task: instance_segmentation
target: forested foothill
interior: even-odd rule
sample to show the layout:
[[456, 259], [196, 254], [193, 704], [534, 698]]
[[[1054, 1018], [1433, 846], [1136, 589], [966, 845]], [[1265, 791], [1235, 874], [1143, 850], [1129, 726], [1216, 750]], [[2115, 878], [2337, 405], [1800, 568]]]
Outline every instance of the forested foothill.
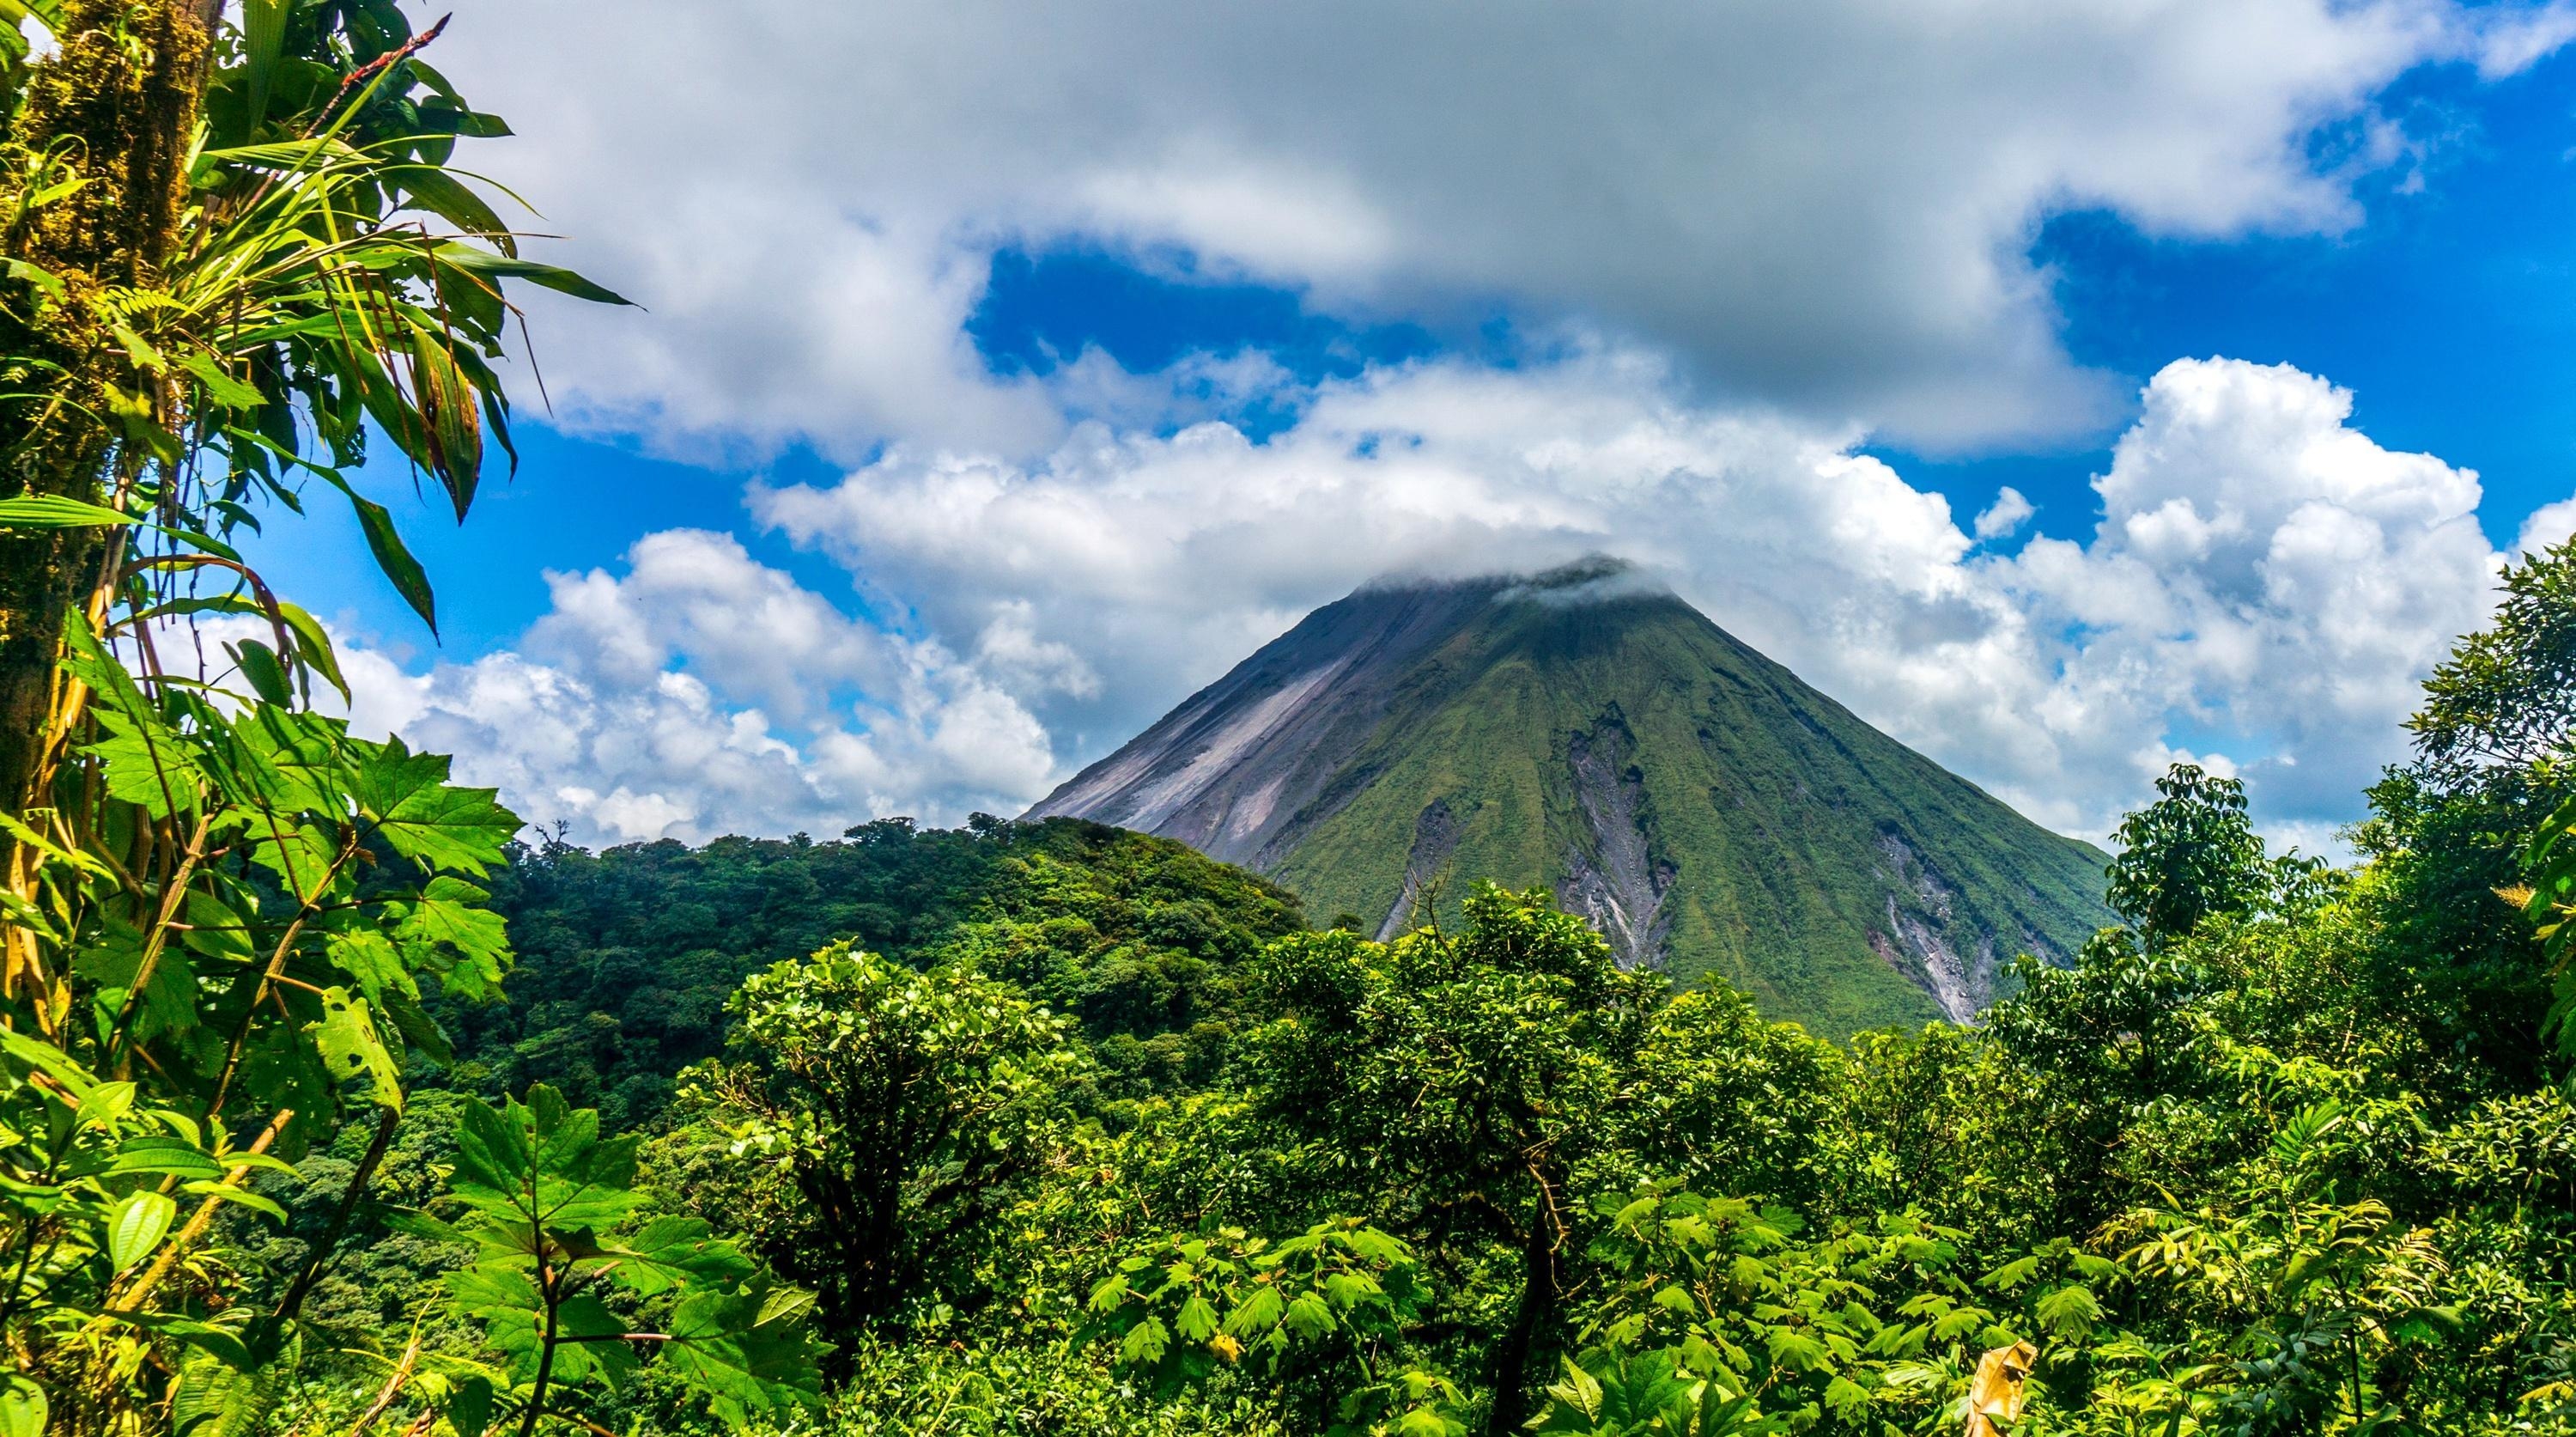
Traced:
[[251, 571], [232, 540], [326, 503], [348, 508], [391, 584], [433, 625], [437, 602], [390, 514], [351, 483], [370, 446], [392, 446], [461, 519], [511, 451], [500, 363], [524, 285], [609, 304], [619, 297], [528, 256], [455, 155], [505, 134], [423, 56], [434, 38], [383, 0], [0, 0], [7, 270], [0, 282], [0, 1231], [0, 1432], [80, 1434], [1164, 1434], [2540, 1434], [2576, 1431], [2576, 984], [2576, 803], [2576, 545], [2531, 555], [2503, 576], [2505, 602], [2426, 685], [2412, 758], [2377, 784], [2343, 866], [2266, 850], [2230, 777], [2178, 767], [2121, 830], [2105, 893], [2119, 919], [2060, 967], [2025, 960], [1981, 1020], [1818, 1039], [1716, 981], [1678, 990], [1538, 894], [1476, 887], [1457, 915], [1380, 942], [1178, 845], [1071, 820], [932, 831], [884, 818], [834, 838], [583, 850], [540, 838], [442, 758], [352, 733], [330, 634]]

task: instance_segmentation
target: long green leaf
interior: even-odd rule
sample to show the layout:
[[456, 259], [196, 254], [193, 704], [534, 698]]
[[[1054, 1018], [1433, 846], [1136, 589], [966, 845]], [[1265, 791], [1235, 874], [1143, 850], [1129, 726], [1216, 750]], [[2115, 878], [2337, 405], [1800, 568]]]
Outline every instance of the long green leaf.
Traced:
[[84, 527], [110, 527], [134, 524], [138, 519], [115, 510], [68, 497], [35, 495], [0, 499], [0, 528], [47, 530]]
[[534, 284], [592, 302], [629, 306], [634, 303], [571, 270], [517, 258], [507, 257], [463, 243], [452, 242], [436, 246], [434, 253], [438, 262], [470, 274], [491, 278], [523, 278]]
[[249, 126], [253, 133], [267, 114], [267, 106], [284, 43], [290, 0], [242, 0], [241, 26], [244, 40], [244, 63], [247, 85]]

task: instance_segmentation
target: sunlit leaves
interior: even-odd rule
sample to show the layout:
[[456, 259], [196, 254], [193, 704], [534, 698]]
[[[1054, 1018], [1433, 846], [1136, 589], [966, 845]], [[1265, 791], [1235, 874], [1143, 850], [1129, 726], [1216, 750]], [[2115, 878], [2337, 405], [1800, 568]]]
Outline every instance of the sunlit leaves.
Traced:
[[320, 995], [324, 1015], [314, 1027], [316, 1043], [334, 1080], [364, 1082], [369, 1100], [384, 1107], [400, 1108], [403, 1098], [397, 1067], [375, 1025], [368, 1000], [334, 986]]
[[392, 851], [427, 867], [479, 875], [501, 860], [504, 846], [520, 827], [518, 817], [496, 803], [494, 789], [457, 787], [447, 783], [451, 760], [443, 755], [413, 754], [396, 738], [366, 751], [357, 770], [352, 796]]
[[150, 1190], [139, 1190], [128, 1195], [113, 1211], [108, 1226], [108, 1244], [111, 1263], [120, 1272], [132, 1268], [152, 1252], [168, 1232], [176, 1215], [176, 1204], [164, 1194]]
[[[782, 1416], [818, 1402], [817, 1352], [804, 1330], [804, 1303], [784, 1300], [759, 1266], [695, 1218], [661, 1215], [626, 1233], [619, 1230], [645, 1201], [634, 1189], [634, 1138], [601, 1138], [596, 1111], [570, 1108], [554, 1090], [539, 1084], [522, 1103], [466, 1104], [450, 1190], [468, 1211], [454, 1226], [419, 1216], [407, 1225], [420, 1235], [475, 1244], [476, 1261], [445, 1279], [459, 1313], [478, 1322], [528, 1404], [548, 1401], [537, 1381], [620, 1384], [639, 1364], [638, 1346], [651, 1346], [666, 1369], [708, 1397], [729, 1420]], [[611, 1287], [675, 1303], [662, 1332], [632, 1332], [603, 1298]]]

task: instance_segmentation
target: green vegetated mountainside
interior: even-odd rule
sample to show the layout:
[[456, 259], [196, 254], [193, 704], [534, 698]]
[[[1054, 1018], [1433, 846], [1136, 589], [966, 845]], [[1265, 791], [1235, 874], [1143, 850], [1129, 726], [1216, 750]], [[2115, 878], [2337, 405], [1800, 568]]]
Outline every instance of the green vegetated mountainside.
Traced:
[[1969, 1017], [1987, 1002], [2017, 952], [2063, 960], [2104, 922], [2101, 851], [2050, 832], [1861, 720], [1674, 597], [1614, 563], [1591, 562], [1538, 578], [1369, 587], [1320, 610], [1031, 811], [1084, 816], [1172, 837], [1280, 880], [1319, 917], [1347, 912], [1384, 938], [1431, 910], [1448, 917], [1471, 880], [1547, 888], [1609, 936], [1626, 962], [1661, 965], [1683, 984], [1712, 971], [1747, 989], [1769, 1013], [1837, 1037], [1884, 1023]]
[[668, 1104], [678, 1070], [722, 1050], [726, 1002], [749, 975], [842, 940], [920, 968], [963, 959], [1077, 1021], [1103, 1069], [1097, 1083], [1107, 1097], [1137, 1095], [1210, 1079], [1235, 1029], [1243, 966], [1269, 941], [1304, 927], [1295, 899], [1269, 883], [1170, 841], [1071, 819], [1017, 825], [984, 818], [961, 830], [923, 830], [898, 817], [855, 827], [840, 841], [722, 838], [696, 849], [671, 840], [591, 852], [555, 843], [523, 853], [495, 878], [493, 904], [508, 917], [519, 957], [503, 1001], [441, 1005], [458, 1052], [451, 1079], [473, 1089], [513, 1093], [544, 1080], [623, 1128], [648, 1122]]

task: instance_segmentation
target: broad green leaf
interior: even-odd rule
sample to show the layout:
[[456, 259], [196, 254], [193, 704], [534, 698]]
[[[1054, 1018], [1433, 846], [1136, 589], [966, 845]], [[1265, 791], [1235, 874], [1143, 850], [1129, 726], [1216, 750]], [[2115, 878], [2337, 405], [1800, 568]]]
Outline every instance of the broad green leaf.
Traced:
[[396, 738], [366, 754], [352, 789], [363, 814], [396, 852], [425, 866], [479, 875], [503, 859], [506, 845], [522, 825], [517, 816], [495, 802], [496, 790], [448, 785], [451, 760], [443, 755], [412, 753]]
[[357, 746], [347, 738], [345, 721], [264, 702], [226, 725], [221, 780], [228, 796], [237, 803], [291, 814], [311, 810], [337, 823], [349, 811], [348, 779]]
[[291, 1378], [291, 1368], [281, 1362], [263, 1370], [244, 1370], [250, 1366], [246, 1352], [239, 1364], [211, 1356], [195, 1358], [183, 1365], [171, 1401], [172, 1437], [250, 1437], [261, 1431]]
[[1274, 1284], [1255, 1284], [1226, 1318], [1223, 1329], [1229, 1334], [1241, 1338], [1254, 1338], [1277, 1326], [1285, 1312], [1285, 1302]]
[[1311, 1339], [1333, 1330], [1338, 1326], [1328, 1303], [1317, 1292], [1300, 1293], [1288, 1304], [1284, 1320], [1287, 1327], [1299, 1337]]
[[83, 1066], [51, 1044], [9, 1028], [0, 1027], [0, 1053], [5, 1053], [15, 1067], [42, 1073], [71, 1094], [75, 1105], [98, 1087], [98, 1080]]
[[[187, 1178], [220, 1178], [225, 1170], [224, 1162], [184, 1139], [174, 1137], [140, 1136], [122, 1139], [100, 1170], [106, 1175], [157, 1175]], [[226, 1155], [237, 1165], [251, 1155], [247, 1154]]]
[[113, 796], [142, 808], [158, 820], [199, 810], [210, 782], [196, 748], [173, 731], [149, 708], [99, 703], [92, 710], [103, 736], [84, 750], [101, 761], [106, 786]]
[[242, 844], [253, 861], [276, 875], [297, 900], [321, 898], [339, 853], [337, 835], [314, 821], [298, 821], [290, 814], [281, 820], [262, 815], [251, 818], [242, 825]]
[[500, 980], [510, 953], [504, 919], [485, 905], [485, 891], [459, 879], [443, 876], [431, 880], [414, 903], [392, 906], [398, 917], [394, 939], [408, 949], [450, 949], [460, 961], [454, 969], [441, 973], [442, 984], [451, 995], [473, 997], [492, 990]]
[[733, 1293], [708, 1291], [683, 1300], [674, 1311], [662, 1362], [667, 1369], [710, 1398], [722, 1418], [738, 1426], [760, 1418], [765, 1426], [785, 1429], [789, 1415], [821, 1408], [819, 1353], [805, 1329], [802, 1304], [778, 1301], [778, 1293], [754, 1282]]
[[271, 1199], [230, 1183], [200, 1180], [182, 1184], [181, 1191], [197, 1198], [209, 1198], [247, 1208], [283, 1222], [289, 1221], [289, 1214], [283, 1206]]
[[2039, 1265], [2039, 1258], [2035, 1256], [2026, 1256], [1999, 1267], [1981, 1279], [1981, 1284], [2002, 1290], [2009, 1291], [2030, 1279]]
[[448, 1036], [415, 995], [400, 988], [386, 990], [379, 1002], [380, 1015], [390, 1023], [407, 1046], [442, 1064], [452, 1062], [455, 1054]]
[[1148, 1315], [1125, 1334], [1120, 1343], [1120, 1360], [1125, 1363], [1152, 1363], [1160, 1360], [1169, 1345], [1169, 1332], [1158, 1318]]
[[74, 1122], [79, 1125], [96, 1124], [103, 1127], [111, 1127], [122, 1120], [132, 1111], [136, 1094], [136, 1085], [127, 1081], [104, 1082], [82, 1098], [74, 1112]]
[[388, 990], [416, 996], [418, 987], [392, 940], [372, 928], [357, 928], [344, 931], [332, 931], [325, 935], [326, 950], [332, 965], [352, 979], [370, 1002], [380, 1004]]
[[2034, 1305], [2033, 1312], [2043, 1326], [2063, 1335], [2079, 1338], [2088, 1335], [2103, 1316], [2102, 1308], [2089, 1288], [2081, 1285], [2068, 1285], [2046, 1295]]
[[[596, 1377], [615, 1390], [636, 1370], [639, 1361], [633, 1348], [623, 1341], [587, 1340], [559, 1344], [555, 1354], [555, 1377], [573, 1383]], [[594, 1293], [581, 1293], [563, 1302], [555, 1315], [559, 1337], [579, 1339], [614, 1338], [628, 1328]]]
[[0, 1379], [0, 1437], [42, 1437], [49, 1417], [49, 1400], [43, 1387], [24, 1374], [10, 1373]]
[[616, 1279], [641, 1295], [650, 1296], [679, 1287], [699, 1285], [730, 1285], [752, 1276], [758, 1265], [730, 1243], [714, 1237], [707, 1222], [693, 1217], [665, 1216], [653, 1219], [630, 1237], [601, 1245], [601, 1255], [617, 1260]]
[[523, 1125], [485, 1103], [469, 1099], [463, 1110], [457, 1136], [457, 1161], [450, 1180], [450, 1188], [473, 1205], [531, 1221], [535, 1216], [525, 1195], [531, 1190], [529, 1135]]
[[98, 1002], [111, 1014], [123, 1008], [139, 974], [143, 976], [143, 990], [134, 1015], [134, 1038], [145, 1041], [197, 1026], [198, 987], [190, 954], [183, 946], [168, 943], [154, 956], [149, 974], [142, 975], [146, 944], [143, 934], [113, 914], [106, 916], [88, 944], [73, 953], [73, 972], [99, 985]]
[[478, 1437], [489, 1426], [495, 1397], [494, 1384], [479, 1377], [468, 1377], [459, 1382], [447, 1401], [444, 1412], [449, 1424], [455, 1432]]
[[276, 651], [268, 645], [257, 640], [245, 639], [227, 646], [243, 676], [263, 702], [281, 707], [293, 703], [293, 690], [284, 665]]
[[404, 1097], [394, 1062], [375, 1027], [368, 1000], [335, 986], [323, 991], [324, 1018], [310, 1027], [325, 1064], [336, 1082], [360, 1077], [367, 1082], [370, 1100], [387, 1108], [401, 1109]]
[[168, 1233], [176, 1214], [176, 1202], [159, 1192], [146, 1189], [129, 1194], [112, 1213], [109, 1225], [109, 1252], [113, 1267], [120, 1272], [130, 1269], [151, 1253]]
[[268, 1110], [291, 1108], [300, 1115], [312, 1115], [317, 1122], [325, 1122], [336, 1106], [337, 1079], [325, 1064], [317, 1046], [308, 1033], [288, 1024], [275, 1024], [254, 1037], [242, 1065], [242, 1081], [259, 1105]]
[[1821, 1369], [1829, 1364], [1825, 1345], [1804, 1332], [1788, 1327], [1773, 1327], [1768, 1335], [1766, 1344], [1771, 1361], [1776, 1366], [1799, 1372]]

